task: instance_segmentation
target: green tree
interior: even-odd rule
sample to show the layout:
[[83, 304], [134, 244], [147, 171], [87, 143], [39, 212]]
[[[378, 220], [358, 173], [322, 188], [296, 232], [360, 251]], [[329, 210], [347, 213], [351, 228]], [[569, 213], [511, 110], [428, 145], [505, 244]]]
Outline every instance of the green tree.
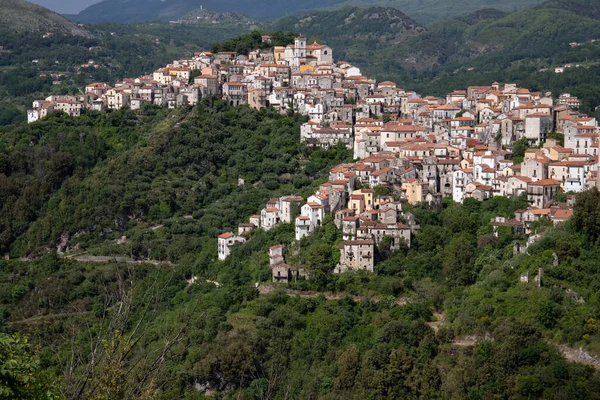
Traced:
[[578, 229], [583, 230], [594, 241], [600, 234], [600, 192], [595, 187], [590, 190], [581, 193], [577, 196], [574, 208], [574, 219]]
[[390, 194], [390, 189], [387, 187], [379, 185], [378, 185], [373, 188], [373, 189], [375, 193], [375, 196], [386, 196]]
[[313, 279], [319, 280], [325, 278], [328, 273], [330, 272], [333, 267], [333, 263], [331, 247], [324, 243], [323, 243], [310, 247], [304, 256], [306, 269], [309, 275]]
[[538, 320], [544, 327], [549, 329], [554, 327], [562, 315], [562, 311], [559, 305], [552, 301], [544, 301], [540, 306], [537, 317], [538, 317]]
[[445, 247], [443, 255], [443, 270], [448, 281], [458, 284], [469, 284], [473, 282], [476, 276], [474, 264], [476, 254], [476, 250], [473, 236], [467, 233], [462, 233], [452, 238], [448, 245]]
[[515, 165], [521, 163], [525, 154], [525, 152], [529, 147], [528, 140], [525, 138], [513, 142], [512, 153], [513, 160]]
[[0, 333], [0, 398], [9, 399], [59, 399], [60, 397], [54, 388], [49, 384], [41, 373], [40, 362], [39, 358], [33, 353], [33, 349], [29, 343], [27, 338], [18, 334], [9, 335], [4, 333]]

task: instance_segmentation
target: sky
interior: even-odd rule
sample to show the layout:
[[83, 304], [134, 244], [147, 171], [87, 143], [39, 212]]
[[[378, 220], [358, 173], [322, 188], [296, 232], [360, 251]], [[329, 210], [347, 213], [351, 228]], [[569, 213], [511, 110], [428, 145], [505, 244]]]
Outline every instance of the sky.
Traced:
[[82, 10], [93, 4], [97, 3], [102, 0], [27, 0], [40, 5], [50, 9], [58, 13], [63, 14], [77, 14]]

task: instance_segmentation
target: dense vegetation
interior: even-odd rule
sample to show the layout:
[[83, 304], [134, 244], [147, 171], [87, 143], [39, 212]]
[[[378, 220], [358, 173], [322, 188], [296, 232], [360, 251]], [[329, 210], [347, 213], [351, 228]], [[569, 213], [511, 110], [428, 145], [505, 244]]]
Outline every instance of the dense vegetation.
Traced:
[[41, 36], [49, 32], [55, 34], [63, 34], [87, 37], [90, 36], [89, 32], [60, 15], [46, 8], [25, 0], [0, 0], [0, 31], [13, 32], [13, 33], [36, 32]]
[[[328, 274], [338, 258], [341, 235], [329, 217], [315, 234], [293, 244], [293, 227], [285, 223], [267, 232], [258, 230], [225, 261], [216, 261], [216, 236], [257, 212], [268, 198], [291, 193], [309, 195], [331, 166], [348, 160], [349, 152], [342, 147], [329, 151], [310, 151], [299, 144], [299, 118], [207, 101], [195, 108], [171, 110], [148, 107], [137, 113], [127, 110], [72, 118], [58, 114], [36, 123], [11, 127], [0, 136], [3, 249], [30, 260], [2, 260], [0, 266], [0, 340], [14, 366], [0, 377], [0, 390], [16, 391], [25, 398], [141, 398], [203, 398], [211, 392], [221, 398], [490, 398], [598, 398], [600, 379], [593, 367], [567, 362], [556, 346], [581, 347], [592, 354], [600, 354], [598, 329], [600, 276], [599, 192], [592, 191], [579, 196], [573, 220], [554, 228], [544, 220], [533, 227], [545, 235], [523, 255], [513, 255], [512, 244], [525, 238], [502, 229], [494, 236], [490, 220], [497, 215], [510, 216], [528, 203], [522, 199], [498, 198], [482, 203], [468, 199], [462, 206], [448, 201], [441, 212], [418, 207], [407, 207], [421, 227], [409, 248], [391, 254], [384, 244], [378, 249], [376, 273]], [[276, 244], [289, 245], [288, 263], [304, 266], [310, 278], [288, 285], [303, 297], [276, 289], [258, 292], [254, 283], [270, 281], [267, 248]], [[56, 253], [55, 248], [75, 254], [132, 256], [140, 261], [163, 260], [170, 263], [103, 264], [75, 262]], [[532, 281], [539, 268], [545, 269], [541, 287]], [[530, 272], [531, 284], [519, 282], [523, 272]], [[35, 348], [17, 335], [28, 335]]]
[[[238, 53], [247, 55], [249, 51], [260, 49], [271, 49], [275, 46], [286, 46], [294, 43], [297, 34], [292, 32], [285, 32], [279, 31], [271, 33], [265, 31], [255, 30], [250, 33], [241, 35], [224, 42], [216, 42], [211, 45], [211, 50], [213, 53], [222, 52], [229, 52], [234, 51]], [[273, 39], [269, 42], [262, 42], [262, 35], [269, 35]]]
[[[0, 190], [3, 206], [1, 251], [23, 256], [34, 254], [50, 242], [57, 245], [64, 234], [69, 240], [77, 236], [76, 244], [82, 251], [109, 237], [117, 239], [124, 235], [131, 236], [134, 243], [104, 247], [102, 251], [111, 253], [115, 251], [140, 257], [175, 261], [189, 249], [199, 249], [209, 236], [214, 238], [223, 229], [236, 227], [240, 220], [258, 211], [273, 192], [299, 193], [311, 186], [323, 168], [346, 159], [346, 151], [340, 154], [321, 152], [308, 153], [299, 143], [297, 132], [302, 119], [282, 117], [271, 110], [255, 111], [245, 108], [229, 108], [220, 100], [210, 106], [208, 101], [193, 110], [171, 110], [149, 107], [140, 115], [126, 110], [109, 113], [89, 113], [78, 119], [57, 115], [35, 124], [17, 126], [0, 136], [2, 184]], [[162, 224], [163, 229], [149, 230], [150, 226]], [[238, 177], [247, 183], [238, 186]]]
[[[363, 297], [328, 301], [324, 297], [302, 298], [279, 292], [259, 298], [251, 283], [268, 278], [266, 247], [293, 238], [291, 227], [283, 225], [267, 233], [261, 231], [223, 263], [201, 258], [174, 266], [93, 266], [48, 258], [28, 263], [12, 261], [2, 265], [5, 327], [25, 331], [45, 346], [35, 360], [46, 374], [34, 378], [52, 381], [47, 374], [61, 374], [62, 392], [69, 398], [81, 393], [94, 399], [104, 393], [115, 398], [140, 396], [201, 398], [208, 387], [226, 397], [255, 398], [485, 398], [489, 397], [597, 399], [600, 382], [593, 368], [567, 363], [554, 346], [555, 342], [597, 350], [598, 283], [600, 279], [595, 261], [600, 253], [590, 234], [580, 232], [596, 225], [586, 213], [598, 214], [597, 207], [584, 210], [599, 197], [596, 191], [583, 203], [574, 222], [546, 233], [546, 238], [532, 249], [531, 255], [512, 257], [510, 233], [496, 241], [487, 233], [489, 215], [508, 214], [522, 204], [503, 199], [488, 203], [469, 202], [463, 206], [450, 205], [439, 215], [423, 209], [413, 210], [423, 225], [414, 248], [392, 256], [381, 264], [376, 274], [323, 275], [314, 282], [297, 282], [294, 287], [318, 287]], [[326, 268], [331, 262], [331, 249], [340, 238], [329, 223], [301, 248], [308, 268]], [[519, 274], [542, 267], [547, 269], [543, 286], [519, 283]], [[429, 327], [433, 311], [447, 313], [437, 333]], [[465, 333], [479, 335], [478, 345], [461, 345]], [[586, 302], [577, 304], [564, 289], [574, 289]], [[105, 344], [89, 343], [90, 330], [100, 334]], [[73, 337], [82, 347], [73, 349], [65, 338]], [[396, 305], [396, 298], [411, 298], [409, 305]], [[557, 252], [560, 264], [552, 267], [551, 252]], [[185, 279], [195, 276], [198, 283], [186, 287]], [[592, 248], [578, 253], [584, 242]], [[219, 288], [204, 279], [218, 280]], [[122, 303], [132, 308], [123, 310], [117, 306]], [[100, 361], [92, 361], [91, 350]], [[64, 372], [73, 365], [75, 373]]]

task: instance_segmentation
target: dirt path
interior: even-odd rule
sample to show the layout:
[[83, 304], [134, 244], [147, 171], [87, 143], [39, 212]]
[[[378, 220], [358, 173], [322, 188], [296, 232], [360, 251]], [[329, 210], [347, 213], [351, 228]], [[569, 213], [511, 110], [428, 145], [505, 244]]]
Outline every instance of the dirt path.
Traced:
[[92, 314], [92, 311], [85, 311], [81, 312], [73, 312], [57, 314], [52, 314], [40, 315], [16, 321], [10, 321], [9, 324], [26, 324], [46, 320], [59, 318], [63, 318], [75, 316], [80, 316]]
[[88, 256], [83, 255], [79, 256], [66, 256], [63, 258], [74, 260], [80, 262], [105, 263], [119, 263], [142, 264], [151, 264], [158, 265], [162, 264], [171, 265], [173, 264], [169, 261], [147, 260], [136, 260], [128, 257], [118, 256]]
[[576, 349], [563, 345], [556, 345], [567, 360], [572, 362], [576, 362], [592, 366], [593, 367], [598, 370], [600, 370], [600, 361], [598, 358], [594, 357], [582, 349], [583, 348]]
[[477, 337], [475, 336], [457, 336], [452, 340], [451, 345], [457, 347], [468, 347], [475, 346], [477, 343]]
[[[78, 255], [64, 255], [63, 258], [79, 262], [92, 263], [117, 263], [140, 264], [167, 265], [173, 265], [170, 261], [150, 260], [136, 260], [132, 258], [123, 256], [100, 256]], [[25, 262], [31, 262], [38, 261], [40, 258], [28, 258], [24, 257], [18, 259], [18, 261]]]
[[433, 312], [433, 314], [436, 319], [436, 320], [431, 322], [427, 322], [427, 325], [433, 329], [436, 333], [438, 331], [439, 327], [444, 321], [445, 316], [444, 313], [437, 312]]
[[[327, 292], [305, 291], [294, 290], [286, 288], [285, 291], [289, 296], [298, 296], [302, 298], [316, 298], [322, 295], [328, 300], [339, 300], [347, 296], [351, 297], [355, 302], [359, 302], [366, 298], [365, 296], [356, 296], [341, 292]], [[276, 290], [276, 286], [267, 284], [265, 285], [259, 285], [257, 288], [260, 295], [266, 295], [271, 294]], [[404, 297], [396, 299], [396, 305], [404, 305], [409, 303], [411, 299]], [[381, 297], [373, 296], [367, 299], [373, 302], [377, 302], [381, 301]]]

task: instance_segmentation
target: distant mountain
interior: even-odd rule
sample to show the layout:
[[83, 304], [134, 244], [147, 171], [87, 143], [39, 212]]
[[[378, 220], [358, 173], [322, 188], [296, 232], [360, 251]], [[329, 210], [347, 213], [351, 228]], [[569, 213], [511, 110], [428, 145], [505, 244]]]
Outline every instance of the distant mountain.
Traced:
[[392, 47], [407, 41], [425, 32], [426, 28], [420, 25], [401, 11], [393, 8], [375, 7], [368, 8], [350, 7], [344, 7], [334, 11], [325, 11], [312, 13], [299, 17], [289, 17], [280, 19], [272, 25], [275, 30], [300, 32], [306, 34], [310, 40], [323, 40], [334, 49], [334, 54], [337, 59], [351, 60], [363, 64], [369, 63], [370, 56], [379, 50]]
[[600, 19], [600, 1], [596, 0], [551, 0], [539, 6], [541, 8], [552, 7], [565, 10], [570, 11], [576, 14], [590, 18], [596, 19]]
[[255, 18], [265, 19], [274, 18], [321, 8], [332, 7], [342, 4], [345, 0], [307, 0], [303, 2], [290, 2], [286, 0], [204, 0], [200, 2], [195, 0], [105, 0], [86, 8], [76, 16], [71, 16], [72, 19], [83, 22], [116, 22], [121, 23], [140, 22], [154, 20], [161, 20], [166, 21], [175, 20], [196, 9], [201, 5], [206, 9], [218, 12], [240, 12]]
[[225, 24], [244, 25], [249, 26], [258, 24], [259, 22], [241, 13], [229, 12], [216, 12], [207, 10], [203, 8], [199, 8], [184, 15], [176, 20], [170, 22], [182, 24], [190, 24], [194, 25], [201, 24], [207, 24], [211, 25], [218, 24]]
[[438, 63], [470, 59], [493, 53], [502, 52], [515, 59], [526, 58], [536, 59], [541, 58], [557, 58], [568, 51], [570, 42], [582, 42], [600, 37], [600, 23], [587, 15], [594, 7], [586, 4], [588, 0], [551, 0], [530, 9], [521, 10], [501, 16], [497, 13], [487, 12], [488, 17], [484, 19], [480, 12], [428, 25], [428, 32], [410, 44], [409, 52], [419, 52], [423, 54], [438, 55]]
[[507, 15], [507, 13], [496, 9], [490, 8], [478, 10], [468, 14], [455, 17], [456, 20], [469, 24], [474, 24], [483, 21], [496, 20], [501, 18]]
[[286, 16], [313, 12], [319, 10], [330, 10], [344, 6], [359, 6], [363, 7], [378, 6], [393, 7], [401, 10], [422, 24], [445, 19], [483, 9], [492, 8], [508, 12], [540, 4], [543, 0], [448, 0], [441, 2], [437, 0], [327, 0], [307, 0], [299, 2], [294, 2], [286, 0], [205, 0], [201, 2], [193, 0], [105, 0], [87, 8], [77, 15], [68, 17], [74, 20], [87, 23], [104, 22], [112, 22], [125, 23], [158, 20], [168, 21], [177, 19], [202, 5], [203, 8], [219, 12], [239, 12], [258, 19], [273, 19]]
[[23, 0], [0, 0], [0, 31], [11, 33], [47, 33], [62, 34], [86, 37], [91, 37], [91, 34], [85, 29], [73, 23], [62, 16], [46, 8], [28, 2]]
[[596, 17], [600, 2], [589, 0], [551, 0], [532, 8], [508, 13], [493, 9], [484, 9], [423, 26], [394, 8], [367, 8], [346, 7], [333, 11], [315, 12], [302, 16], [282, 18], [274, 23], [274, 29], [287, 30], [304, 33], [312, 40], [322, 40], [333, 48], [335, 58], [349, 61], [360, 67], [363, 73], [381, 80], [393, 80], [406, 87], [423, 92], [440, 94], [476, 82], [492, 82], [505, 76], [507, 80], [517, 80], [525, 75], [557, 65], [571, 63], [583, 63], [587, 65], [600, 62], [600, 44], [592, 40], [600, 38], [600, 22]]

